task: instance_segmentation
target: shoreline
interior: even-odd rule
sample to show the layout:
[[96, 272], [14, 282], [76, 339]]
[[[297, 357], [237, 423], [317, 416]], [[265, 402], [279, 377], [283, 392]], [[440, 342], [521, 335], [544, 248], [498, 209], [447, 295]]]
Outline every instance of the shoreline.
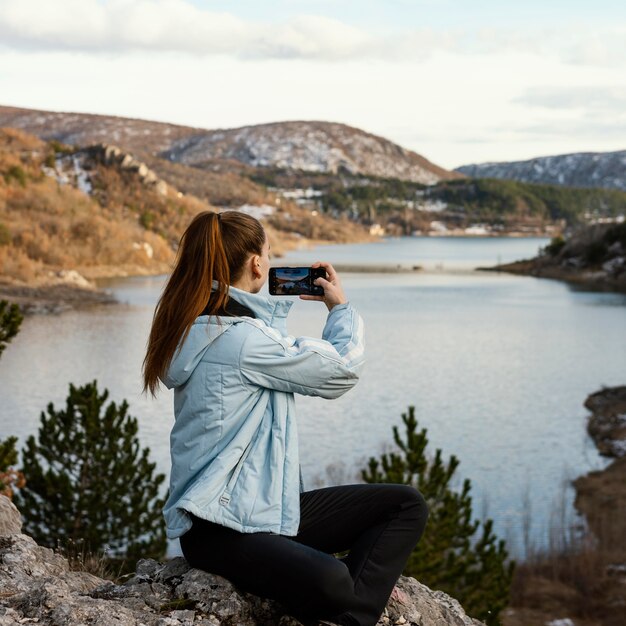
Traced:
[[[587, 431], [600, 455], [614, 460], [605, 469], [593, 471], [576, 479], [573, 483], [577, 493], [575, 503], [576, 508], [587, 518], [590, 527], [601, 545], [612, 542], [611, 529], [618, 525], [617, 515], [621, 518], [626, 527], [626, 386], [608, 387], [588, 396], [584, 404], [591, 412], [587, 426]], [[626, 535], [622, 535], [625, 545], [619, 546], [622, 550], [622, 558], [626, 562]]]
[[[0, 279], [0, 299], [5, 299], [18, 304], [25, 315], [38, 314], [56, 314], [71, 310], [83, 310], [104, 304], [109, 305], [119, 303], [110, 291], [98, 285], [100, 280], [146, 276], [156, 276], [169, 273], [169, 265], [162, 264], [149, 270], [142, 266], [97, 266], [59, 271], [51, 281], [32, 285], [13, 283]], [[382, 263], [362, 264], [339, 263], [335, 265], [337, 270], [344, 273], [403, 274], [421, 273], [430, 275], [437, 274], [470, 275], [478, 271], [505, 272], [535, 276], [526, 265], [532, 260], [524, 260], [492, 267], [434, 267], [409, 264], [386, 264]], [[383, 237], [367, 241], [341, 242], [312, 239], [301, 239], [287, 249], [282, 249], [272, 262], [272, 266], [279, 266], [282, 258], [290, 252], [331, 245], [375, 244], [382, 243], [391, 237]], [[495, 239], [544, 238], [540, 235], [469, 235], [443, 233], [434, 235], [405, 236], [417, 239], [423, 238], [478, 239]], [[58, 279], [61, 274], [71, 275], [69, 279]], [[546, 276], [545, 277], [567, 280], [564, 276]], [[588, 282], [579, 280], [580, 285], [591, 286]]]
[[110, 292], [96, 288], [65, 284], [52, 284], [32, 286], [0, 283], [0, 300], [6, 300], [13, 304], [17, 304], [24, 315], [50, 314], [57, 314], [72, 310], [83, 310], [97, 306], [119, 304], [119, 303]]
[[476, 271], [493, 272], [501, 272], [532, 277], [557, 280], [596, 291], [602, 291], [622, 293], [626, 293], [626, 272], [619, 277], [613, 277], [603, 271], [582, 271], [556, 266], [542, 266], [536, 257], [535, 259], [526, 259], [490, 267], [477, 267]]
[[560, 529], [561, 535], [556, 537], [555, 545], [546, 552], [531, 554], [517, 566], [517, 586], [514, 590], [515, 598], [503, 612], [503, 626], [527, 626], [531, 624], [553, 624], [557, 622], [571, 626], [598, 626], [602, 624], [622, 624], [618, 617], [626, 603], [626, 385], [615, 387], [606, 387], [587, 396], [584, 406], [591, 411], [586, 428], [600, 455], [615, 459], [607, 467], [583, 474], [571, 482], [575, 492], [574, 507], [584, 521], [574, 527]]

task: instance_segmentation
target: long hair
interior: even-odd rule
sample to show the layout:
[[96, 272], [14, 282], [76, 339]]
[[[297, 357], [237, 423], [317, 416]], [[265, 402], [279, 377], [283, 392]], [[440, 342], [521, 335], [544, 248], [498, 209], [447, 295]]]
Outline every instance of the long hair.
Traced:
[[[155, 309], [145, 357], [143, 363], [143, 392], [149, 391], [154, 397], [159, 386], [159, 380], [166, 372], [175, 354], [177, 348], [187, 336], [195, 319], [209, 303], [211, 315], [223, 309], [228, 299], [228, 286], [240, 278], [246, 261], [251, 254], [261, 255], [266, 235], [260, 222], [247, 214], [235, 211], [227, 211], [220, 214], [206, 211], [196, 215], [181, 237], [174, 267]], [[216, 293], [210, 299], [213, 280], [218, 282]]]

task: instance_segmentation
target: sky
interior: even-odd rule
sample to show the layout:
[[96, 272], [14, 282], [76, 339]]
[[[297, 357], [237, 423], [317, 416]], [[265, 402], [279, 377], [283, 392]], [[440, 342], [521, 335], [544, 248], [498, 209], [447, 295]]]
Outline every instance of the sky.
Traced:
[[519, 0], [262, 0], [0, 0], [0, 104], [27, 108], [118, 115], [214, 129], [288, 120], [320, 120], [341, 122], [387, 138], [449, 169], [471, 163], [518, 160], [568, 152], [626, 150], [626, 3], [609, 0]]

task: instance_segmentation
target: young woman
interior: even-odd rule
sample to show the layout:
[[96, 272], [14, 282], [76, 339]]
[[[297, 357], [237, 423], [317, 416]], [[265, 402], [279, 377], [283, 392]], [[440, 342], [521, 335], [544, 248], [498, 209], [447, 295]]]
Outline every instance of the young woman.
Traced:
[[[269, 243], [261, 223], [245, 214], [231, 210], [220, 214], [204, 212], [194, 218], [181, 239], [177, 261], [156, 308], [144, 363], [144, 389], [155, 395], [160, 381], [174, 390], [175, 423], [170, 436], [172, 466], [169, 496], [164, 509], [168, 538], [180, 538], [181, 548], [190, 565], [227, 578], [242, 590], [279, 601], [297, 618], [310, 624], [325, 618], [335, 623], [371, 626], [377, 622], [408, 557], [423, 532], [428, 512], [420, 492], [409, 486], [388, 484], [356, 484], [304, 491], [300, 473], [294, 393], [333, 399], [355, 386], [364, 362], [363, 321], [345, 296], [339, 277], [330, 263], [318, 262], [313, 267], [323, 267], [328, 277], [315, 279], [325, 296], [300, 296], [304, 299], [324, 301], [329, 311], [321, 339], [288, 336], [285, 319], [293, 302], [258, 294], [270, 273]], [[333, 554], [347, 551], [348, 555], [340, 559]], [[324, 428], [322, 406], [319, 427]]]

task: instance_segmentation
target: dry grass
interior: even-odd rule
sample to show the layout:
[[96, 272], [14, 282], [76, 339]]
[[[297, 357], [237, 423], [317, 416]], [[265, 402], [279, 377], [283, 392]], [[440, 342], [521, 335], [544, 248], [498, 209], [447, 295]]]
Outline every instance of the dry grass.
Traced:
[[[44, 168], [54, 166], [59, 151], [68, 151], [54, 142], [46, 143], [14, 129], [0, 129], [0, 280], [13, 284], [43, 285], [50, 280], [50, 275], [62, 269], [74, 269], [88, 277], [166, 272], [170, 269], [180, 236], [195, 214], [204, 210], [216, 210], [210, 202], [235, 206], [243, 204], [277, 204], [277, 198], [264, 188], [237, 174], [205, 172], [173, 164], [161, 163], [159, 172], [169, 185], [165, 191], [142, 181], [135, 171], [100, 164], [94, 160], [88, 163], [92, 191], [89, 195], [44, 173]], [[322, 215], [318, 216], [289, 203], [268, 220], [267, 228], [273, 253], [279, 256], [310, 238], [329, 241], [355, 241], [369, 238], [362, 226], [346, 221], [336, 221]], [[187, 193], [180, 193], [175, 185], [179, 183]], [[159, 160], [152, 158], [149, 165], [155, 165]]]
[[[526, 560], [517, 563], [511, 593], [510, 609], [505, 615], [504, 626], [517, 626], [533, 615], [533, 620], [542, 615], [544, 624], [551, 619], [571, 618], [577, 626], [596, 624], [607, 626], [626, 626], [626, 459], [618, 459], [608, 469], [579, 478], [576, 482], [577, 493], [576, 506], [585, 515], [588, 525], [581, 524], [579, 520], [554, 524], [548, 547], [543, 550], [527, 548]], [[562, 522], [565, 517], [562, 510], [555, 515]]]
[[56, 551], [68, 560], [70, 570], [75, 571], [85, 572], [106, 580], [110, 580], [117, 583], [122, 581], [126, 576], [124, 573], [124, 567], [125, 563], [111, 558], [107, 555], [106, 550], [98, 552], [93, 552], [87, 549], [86, 545], [81, 541], [76, 542], [70, 539], [65, 542], [57, 542]]

